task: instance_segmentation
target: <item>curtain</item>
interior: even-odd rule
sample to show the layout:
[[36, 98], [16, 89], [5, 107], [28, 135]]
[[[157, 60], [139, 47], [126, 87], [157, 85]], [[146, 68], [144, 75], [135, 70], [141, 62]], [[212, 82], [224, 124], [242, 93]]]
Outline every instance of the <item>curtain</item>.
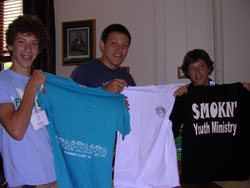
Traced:
[[55, 28], [54, 9], [54, 5], [53, 0], [23, 0], [23, 14], [37, 15], [42, 22], [45, 26], [46, 27], [49, 38], [48, 47], [41, 52], [38, 56], [33, 64], [32, 70], [37, 69], [41, 69], [46, 72], [48, 72], [54, 74], [56, 73], [55, 66], [56, 68], [55, 47]]

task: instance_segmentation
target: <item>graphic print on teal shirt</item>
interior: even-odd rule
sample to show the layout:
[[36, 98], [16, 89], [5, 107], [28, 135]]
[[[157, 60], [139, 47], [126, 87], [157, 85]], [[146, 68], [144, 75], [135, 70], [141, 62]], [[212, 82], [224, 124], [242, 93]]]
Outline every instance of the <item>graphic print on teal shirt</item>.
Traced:
[[130, 133], [129, 114], [126, 108], [125, 99], [124, 95], [120, 94], [113, 94], [105, 91], [101, 88], [91, 88], [81, 86], [71, 79], [61, 78], [46, 72], [47, 80], [45, 87], [45, 94], [37, 92], [39, 103], [46, 112], [50, 123], [47, 127], [53, 149], [55, 165], [59, 188], [108, 188], [112, 187], [112, 162], [116, 131], [117, 129], [124, 136]]

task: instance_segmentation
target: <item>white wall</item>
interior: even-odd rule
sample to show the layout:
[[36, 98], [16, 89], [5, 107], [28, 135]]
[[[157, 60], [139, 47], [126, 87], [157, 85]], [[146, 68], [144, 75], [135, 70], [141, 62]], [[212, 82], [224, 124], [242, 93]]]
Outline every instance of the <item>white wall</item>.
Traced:
[[166, 51], [167, 63], [166, 82], [168, 83], [184, 81], [177, 79], [177, 72], [176, 67], [181, 65], [186, 52], [195, 48], [201, 48], [206, 50], [210, 55], [212, 59], [214, 55], [213, 52], [214, 43], [213, 42], [213, 32], [212, 1], [206, 0], [177, 0], [179, 1], [171, 0], [167, 0], [166, 7]]
[[[107, 0], [54, 0], [56, 29], [56, 43], [57, 47], [56, 56], [57, 61], [56, 70], [56, 74], [63, 77], [69, 77], [75, 66], [62, 66], [61, 31], [61, 23], [67, 21], [92, 19], [96, 19], [96, 39], [97, 57], [101, 56], [99, 48], [99, 41], [102, 30], [108, 25], [114, 23], [120, 23], [126, 26], [129, 30], [132, 36], [132, 41], [128, 55], [123, 65], [130, 66], [130, 72], [138, 85], [144, 85], [157, 84], [161, 82], [169, 83], [180, 82], [188, 82], [188, 79], [177, 79], [177, 67], [181, 65], [184, 56], [187, 51], [196, 48], [202, 48], [208, 51], [212, 59], [215, 59], [214, 44], [213, 1], [209, 0]], [[249, 44], [250, 23], [248, 20], [250, 12], [250, 0], [222, 0], [222, 6], [221, 10], [223, 22], [223, 43], [222, 48], [224, 62], [219, 62], [222, 66], [226, 73], [223, 78], [225, 82], [242, 81], [240, 80], [250, 81], [246, 71], [250, 69], [249, 57], [247, 53], [250, 49]], [[216, 77], [212, 74], [212, 78]]]
[[223, 40], [224, 46], [223, 50], [224, 54], [224, 79], [225, 83], [229, 83], [237, 81], [246, 81], [250, 82], [250, 73], [249, 75], [250, 67], [250, 0], [224, 0], [222, 4], [223, 20]]
[[153, 21], [153, 17], [152, 0], [125, 0], [127, 1], [119, 0], [75, 0], [71, 1], [65, 0], [55, 0], [54, 3], [55, 8], [56, 30], [57, 37], [56, 35], [58, 49], [57, 50], [57, 64], [56, 71], [58, 76], [69, 77], [75, 66], [66, 67], [62, 66], [61, 43], [61, 22], [67, 21], [91, 19], [96, 19], [96, 37], [97, 57], [101, 56], [99, 45], [100, 36], [103, 29], [108, 25], [114, 23], [120, 23], [126, 26], [132, 34], [132, 41], [128, 55], [123, 65], [130, 66], [130, 71], [134, 78], [138, 84], [151, 83], [154, 79], [154, 74], [152, 74], [153, 66], [153, 56], [152, 52], [153, 36], [152, 38], [153, 29], [152, 25]]

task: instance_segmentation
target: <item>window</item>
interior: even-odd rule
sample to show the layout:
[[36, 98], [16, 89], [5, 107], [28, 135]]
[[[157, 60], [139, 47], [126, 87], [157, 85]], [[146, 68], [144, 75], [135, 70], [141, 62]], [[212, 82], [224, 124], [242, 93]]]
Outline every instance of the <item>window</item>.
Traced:
[[23, 5], [22, 0], [5, 0], [0, 2], [0, 60], [1, 68], [6, 69], [10, 67], [11, 65], [11, 59], [9, 55], [8, 51], [6, 47], [5, 37], [5, 33], [7, 29], [9, 24], [20, 15], [24, 14], [23, 13]]

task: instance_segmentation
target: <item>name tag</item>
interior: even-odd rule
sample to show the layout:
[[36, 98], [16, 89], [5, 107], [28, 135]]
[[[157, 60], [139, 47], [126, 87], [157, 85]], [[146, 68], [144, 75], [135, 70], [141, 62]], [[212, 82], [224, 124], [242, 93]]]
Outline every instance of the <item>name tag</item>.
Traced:
[[49, 122], [46, 114], [44, 110], [41, 111], [32, 115], [31, 118], [31, 123], [35, 131], [36, 130], [37, 130], [49, 124]]

